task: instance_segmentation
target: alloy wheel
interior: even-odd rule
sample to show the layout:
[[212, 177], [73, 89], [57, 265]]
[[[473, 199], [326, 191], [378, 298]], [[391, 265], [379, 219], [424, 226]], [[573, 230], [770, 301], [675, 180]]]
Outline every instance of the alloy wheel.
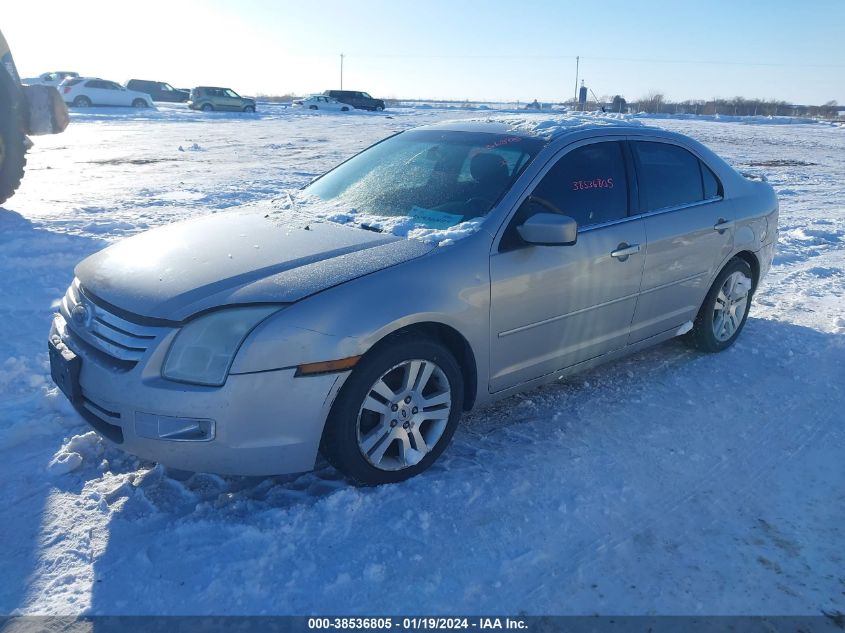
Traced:
[[712, 324], [714, 337], [719, 341], [723, 342], [729, 340], [739, 328], [747, 311], [752, 285], [752, 280], [740, 271], [736, 271], [726, 278], [715, 299]]
[[402, 470], [417, 464], [432, 450], [441, 438], [448, 424], [452, 402], [451, 389], [445, 373], [437, 364], [429, 360], [414, 359], [405, 361], [389, 369], [372, 385], [359, 411], [357, 421], [357, 440], [360, 451], [370, 464], [381, 470], [392, 471]]

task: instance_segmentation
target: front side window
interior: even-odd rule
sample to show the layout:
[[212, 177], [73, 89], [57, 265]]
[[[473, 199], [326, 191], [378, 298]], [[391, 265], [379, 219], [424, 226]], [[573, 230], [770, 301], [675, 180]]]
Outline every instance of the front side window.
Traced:
[[[398, 134], [362, 152], [304, 189], [304, 197], [314, 196], [341, 210], [353, 210], [358, 214], [390, 218], [407, 217], [413, 222], [432, 228], [446, 228], [486, 214], [512, 184], [543, 145], [542, 140], [499, 134], [432, 130], [416, 130]], [[462, 177], [468, 163], [470, 178]]]
[[549, 171], [533, 191], [531, 196], [541, 199], [544, 207], [575, 219], [579, 228], [625, 218], [628, 213], [628, 194], [625, 161], [621, 143], [613, 141], [591, 144], [574, 149], [561, 158]]
[[239, 95], [232, 90], [230, 89], [226, 89], [225, 93], [227, 97], [235, 98], [239, 98]]
[[[709, 169], [702, 165], [697, 157], [685, 149], [668, 143], [638, 141], [632, 143], [637, 162], [637, 169], [642, 211], [652, 211], [701, 201], [705, 199], [702, 169]], [[712, 194], [713, 184], [711, 181], [709, 193], [715, 198], [718, 194], [718, 183], [716, 183], [716, 193]]]

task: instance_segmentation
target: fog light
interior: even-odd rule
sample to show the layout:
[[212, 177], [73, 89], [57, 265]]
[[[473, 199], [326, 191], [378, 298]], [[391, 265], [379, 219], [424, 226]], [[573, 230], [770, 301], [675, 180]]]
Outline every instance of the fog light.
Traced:
[[135, 412], [135, 431], [138, 436], [152, 439], [176, 441], [209, 441], [215, 438], [215, 421], [208, 419], [200, 419], [159, 415], [141, 412]]

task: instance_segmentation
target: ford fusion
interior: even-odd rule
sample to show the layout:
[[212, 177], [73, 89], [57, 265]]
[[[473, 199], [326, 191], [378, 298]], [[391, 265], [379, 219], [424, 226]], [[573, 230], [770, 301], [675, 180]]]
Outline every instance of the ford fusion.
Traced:
[[180, 469], [242, 475], [279, 474], [312, 470], [319, 453], [357, 484], [398, 482], [426, 470], [446, 448], [464, 411], [678, 336], [707, 353], [731, 347], [744, 326], [754, 291], [771, 264], [777, 233], [778, 202], [768, 183], [744, 177], [702, 144], [684, 136], [644, 126], [563, 117], [535, 124], [510, 119], [444, 123], [402, 132], [368, 148], [270, 209], [219, 213], [152, 230], [115, 244], [81, 262], [51, 326], [49, 345], [52, 377], [83, 418], [108, 441], [130, 453]]

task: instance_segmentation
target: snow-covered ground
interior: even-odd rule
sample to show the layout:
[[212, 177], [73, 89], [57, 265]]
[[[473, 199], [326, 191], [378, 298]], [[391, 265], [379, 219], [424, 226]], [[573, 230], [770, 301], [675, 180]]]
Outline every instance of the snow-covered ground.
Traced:
[[65, 135], [37, 139], [22, 188], [0, 215], [0, 613], [102, 614], [415, 613], [814, 614], [845, 611], [845, 131], [829, 125], [725, 122], [662, 118], [651, 123], [692, 135], [740, 167], [766, 173], [781, 197], [781, 246], [772, 271], [755, 299], [748, 325], [736, 346], [722, 355], [695, 354], [677, 341], [466, 416], [450, 448], [429, 472], [404, 484], [371, 489], [353, 489], [327, 466], [305, 475], [259, 479], [177, 474], [106, 447], [81, 421], [50, 383], [45, 338], [53, 306], [71, 280], [74, 263], [112, 241], [160, 224], [271, 198], [284, 188], [298, 186], [364, 146], [398, 129], [479, 112], [407, 107], [379, 114], [316, 114], [269, 106], [255, 115], [202, 114], [171, 106], [156, 112], [93, 110], [75, 114]]

